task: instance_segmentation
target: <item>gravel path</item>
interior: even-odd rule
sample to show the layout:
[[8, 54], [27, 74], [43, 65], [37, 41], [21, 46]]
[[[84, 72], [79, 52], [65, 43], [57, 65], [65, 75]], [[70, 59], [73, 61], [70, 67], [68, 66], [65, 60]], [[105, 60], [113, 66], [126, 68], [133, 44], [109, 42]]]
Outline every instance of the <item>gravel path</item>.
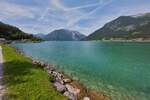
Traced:
[[0, 100], [3, 100], [4, 90], [3, 77], [3, 60], [2, 51], [2, 47], [0, 45]]

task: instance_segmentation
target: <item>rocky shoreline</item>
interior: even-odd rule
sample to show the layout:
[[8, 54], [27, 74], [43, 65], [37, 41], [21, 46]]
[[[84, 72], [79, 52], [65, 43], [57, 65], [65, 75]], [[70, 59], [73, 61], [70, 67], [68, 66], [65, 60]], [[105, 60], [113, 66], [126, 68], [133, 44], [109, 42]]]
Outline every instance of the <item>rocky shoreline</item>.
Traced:
[[[33, 64], [38, 66], [45, 70], [49, 75], [53, 77], [53, 84], [57, 91], [61, 93], [69, 99], [67, 100], [110, 100], [110, 97], [107, 96], [103, 93], [98, 92], [94, 90], [88, 89], [82, 84], [78, 81], [74, 80], [70, 77], [64, 73], [57, 70], [55, 65], [51, 64], [47, 64], [41, 61], [34, 59], [33, 58], [28, 56], [29, 59], [31, 59]], [[19, 51], [16, 47], [17, 52], [23, 55], [25, 55], [20, 49]]]
[[95, 91], [89, 90], [80, 83], [79, 82], [74, 80], [68, 76], [66, 75], [62, 72], [57, 71], [56, 66], [54, 65], [46, 64], [42, 62], [37, 60], [33, 60], [33, 62], [32, 60], [33, 64], [35, 64], [44, 68], [44, 71], [45, 69], [48, 73], [50, 75], [54, 78], [53, 83], [53, 84], [57, 91], [58, 91], [64, 95], [64, 96], [68, 97], [69, 100], [109, 100], [109, 98], [105, 95], [101, 93], [99, 93]]

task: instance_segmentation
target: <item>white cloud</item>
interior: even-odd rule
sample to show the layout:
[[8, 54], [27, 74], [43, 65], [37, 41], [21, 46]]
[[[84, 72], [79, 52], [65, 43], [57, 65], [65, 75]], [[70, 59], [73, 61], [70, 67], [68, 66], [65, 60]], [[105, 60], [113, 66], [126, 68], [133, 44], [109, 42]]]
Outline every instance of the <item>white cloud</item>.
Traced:
[[55, 7], [58, 9], [65, 11], [69, 11], [81, 9], [87, 8], [95, 6], [98, 6], [100, 2], [98, 2], [91, 4], [82, 5], [75, 7], [71, 7], [73, 8], [65, 6], [60, 2], [62, 1], [58, 0], [51, 0], [51, 2], [54, 6]]
[[[91, 16], [89, 16], [99, 9], [103, 7], [107, 4], [111, 2], [109, 1], [113, 1], [111, 0], [103, 1], [105, 0], [99, 0], [99, 2], [97, 2], [90, 4], [82, 5], [74, 7], [68, 7], [63, 4], [62, 1], [58, 0], [49, 0], [50, 2], [50, 7], [53, 7], [51, 8], [47, 7], [44, 13], [42, 13], [40, 19], [39, 17], [39, 21], [38, 23], [40, 24], [35, 25], [34, 28], [38, 27], [39, 26], [40, 26], [41, 21], [46, 21], [50, 23], [51, 23], [55, 24], [50, 27], [53, 27], [55, 29], [62, 27], [63, 28], [75, 28], [77, 27], [76, 23], [81, 20], [85, 19], [89, 19], [93, 17]], [[96, 8], [89, 12], [83, 12], [82, 9], [91, 8], [89, 7], [94, 7]], [[65, 21], [61, 22], [57, 21], [60, 19], [62, 19]], [[81, 29], [84, 30], [90, 29], [88, 28], [86, 29]], [[56, 14], [58, 11], [59, 15]], [[55, 12], [54, 14], [52, 13]], [[79, 29], [78, 27], [77, 29]]]
[[19, 18], [23, 17], [30, 18], [34, 18], [35, 16], [33, 12], [35, 9], [33, 8], [28, 8], [28, 7], [15, 4], [6, 2], [5, 1], [1, 1], [0, 4], [0, 13], [1, 17], [9, 19], [7, 18]]
[[[50, 31], [55, 29], [64, 28], [72, 28], [79, 29], [78, 31], [88, 32], [86, 31], [90, 28], [79, 28], [79, 27], [76, 23], [81, 20], [93, 18], [90, 15], [96, 11], [102, 5], [105, 3], [104, 0], [99, 0], [101, 1], [97, 2], [91, 4], [81, 5], [74, 7], [68, 7], [63, 4], [65, 2], [58, 0], [49, 0], [49, 6], [45, 7], [45, 10], [46, 11], [42, 11], [44, 9], [43, 7], [41, 11], [40, 8], [34, 8], [30, 6], [30, 7], [26, 5], [21, 5], [13, 3], [8, 2], [3, 0], [0, 4], [0, 17], [7, 19], [16, 19], [20, 18], [21, 19], [26, 18], [35, 19], [36, 17], [37, 21], [33, 23], [35, 24], [30, 25], [28, 22], [29, 25], [19, 25], [23, 30], [30, 33], [31, 32], [35, 33], [36, 31], [43, 32]], [[89, 7], [93, 7], [96, 9], [94, 9], [89, 12], [83, 12], [82, 9], [91, 8]], [[40, 15], [40, 17], [37, 17], [36, 14]], [[44, 25], [40, 23], [45, 23]], [[22, 24], [24, 23], [19, 23]], [[6, 9], [3, 9], [4, 8]], [[29, 26], [31, 27], [28, 27]]]
[[[88, 0], [84, 0], [85, 3], [81, 2], [83, 1], [78, 1], [78, 6], [76, 6], [70, 7], [72, 6], [68, 4], [70, 3], [66, 3], [65, 0], [44, 0], [46, 1], [38, 0], [33, 0], [36, 1], [37, 5], [31, 4], [29, 5], [25, 4], [21, 4], [21, 2], [17, 3], [13, 2], [8, 2], [12, 0], [1, 0], [0, 3], [0, 20], [6, 20], [12, 24], [18, 25], [20, 28], [29, 33], [48, 33], [56, 29], [64, 28], [76, 30], [86, 34], [92, 33], [92, 32], [101, 27], [107, 22], [121, 15], [133, 14], [150, 11], [149, 7], [150, 5], [149, 3], [141, 5], [135, 4], [128, 6], [122, 4], [120, 7], [121, 1], [126, 1], [124, 0], [119, 1], [115, 0], [91, 0], [93, 1]], [[112, 7], [114, 8], [112, 10], [111, 6]], [[27, 1], [28, 3], [31, 1]], [[88, 2], [86, 1], [90, 1], [90, 3]]]
[[68, 23], [68, 26], [71, 27], [77, 23], [79, 21], [83, 19], [87, 19], [91, 17], [91, 15], [97, 11], [98, 10], [99, 10], [104, 7], [108, 4], [112, 2], [112, 0], [107, 0], [107, 2], [102, 2], [104, 1], [99, 2], [99, 6], [94, 9], [91, 11], [87, 13], [82, 16], [80, 16], [76, 19], [73, 20]]

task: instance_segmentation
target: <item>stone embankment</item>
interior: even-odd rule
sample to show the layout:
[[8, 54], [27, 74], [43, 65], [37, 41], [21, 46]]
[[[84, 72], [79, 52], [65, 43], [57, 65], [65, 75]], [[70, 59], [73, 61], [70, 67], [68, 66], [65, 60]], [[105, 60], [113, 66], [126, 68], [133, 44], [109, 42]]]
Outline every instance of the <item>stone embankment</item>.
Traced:
[[42, 62], [37, 60], [33, 60], [33, 64], [34, 64], [44, 67], [45, 70], [52, 76], [53, 76], [54, 80], [53, 82], [54, 86], [56, 89], [58, 91], [64, 95], [64, 96], [68, 97], [69, 100], [80, 100], [78, 99], [82, 100], [90, 100], [90, 98], [85, 96], [85, 97], [82, 98], [84, 99], [81, 99], [80, 95], [81, 91], [82, 90], [78, 88], [73, 86], [73, 84], [72, 86], [73, 80], [67, 76], [60, 72], [55, 69], [56, 67], [54, 65], [46, 64]]
[[110, 100], [110, 98], [102, 93], [87, 89], [87, 88], [78, 81], [73, 80], [73, 79], [66, 75], [62, 72], [60, 72], [57, 70], [55, 65], [46, 64], [43, 62], [37, 60], [33, 60], [32, 62], [37, 65], [45, 69], [48, 73], [48, 74], [54, 78], [53, 82], [52, 80], [54, 86], [56, 89], [58, 91], [68, 98], [68, 100]]

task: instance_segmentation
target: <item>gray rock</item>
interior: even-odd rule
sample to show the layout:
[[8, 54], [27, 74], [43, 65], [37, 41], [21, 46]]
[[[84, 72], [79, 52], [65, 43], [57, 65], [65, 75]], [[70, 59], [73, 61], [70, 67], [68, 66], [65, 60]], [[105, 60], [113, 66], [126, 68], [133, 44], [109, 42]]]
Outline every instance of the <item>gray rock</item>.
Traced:
[[77, 98], [74, 94], [67, 91], [64, 93], [64, 96], [68, 97], [69, 100], [77, 100]]
[[70, 83], [72, 80], [68, 78], [64, 79], [63, 78], [64, 83]]
[[53, 70], [52, 75], [55, 77], [57, 77], [58, 72], [54, 71]]
[[55, 69], [54, 65], [47, 64], [49, 65], [46, 66], [47, 70], [54, 71], [55, 71]]
[[64, 81], [61, 79], [57, 78], [54, 80], [64, 85]]
[[62, 92], [62, 93], [66, 91], [66, 87], [62, 84], [58, 82], [54, 82], [54, 86], [56, 87], [57, 91]]
[[53, 71], [47, 71], [49, 75], [50, 74], [51, 76], [52, 72]]
[[58, 78], [61, 79], [62, 79], [63, 74], [62, 76], [62, 74], [58, 72], [57, 75]]
[[34, 59], [32, 62], [33, 64], [37, 64], [37, 63]]
[[67, 89], [69, 92], [74, 94], [75, 95], [79, 94], [80, 93], [80, 89], [75, 88], [72, 86], [68, 84], [65, 85]]
[[42, 66], [45, 66], [45, 63], [44, 62], [40, 62], [41, 67]]

